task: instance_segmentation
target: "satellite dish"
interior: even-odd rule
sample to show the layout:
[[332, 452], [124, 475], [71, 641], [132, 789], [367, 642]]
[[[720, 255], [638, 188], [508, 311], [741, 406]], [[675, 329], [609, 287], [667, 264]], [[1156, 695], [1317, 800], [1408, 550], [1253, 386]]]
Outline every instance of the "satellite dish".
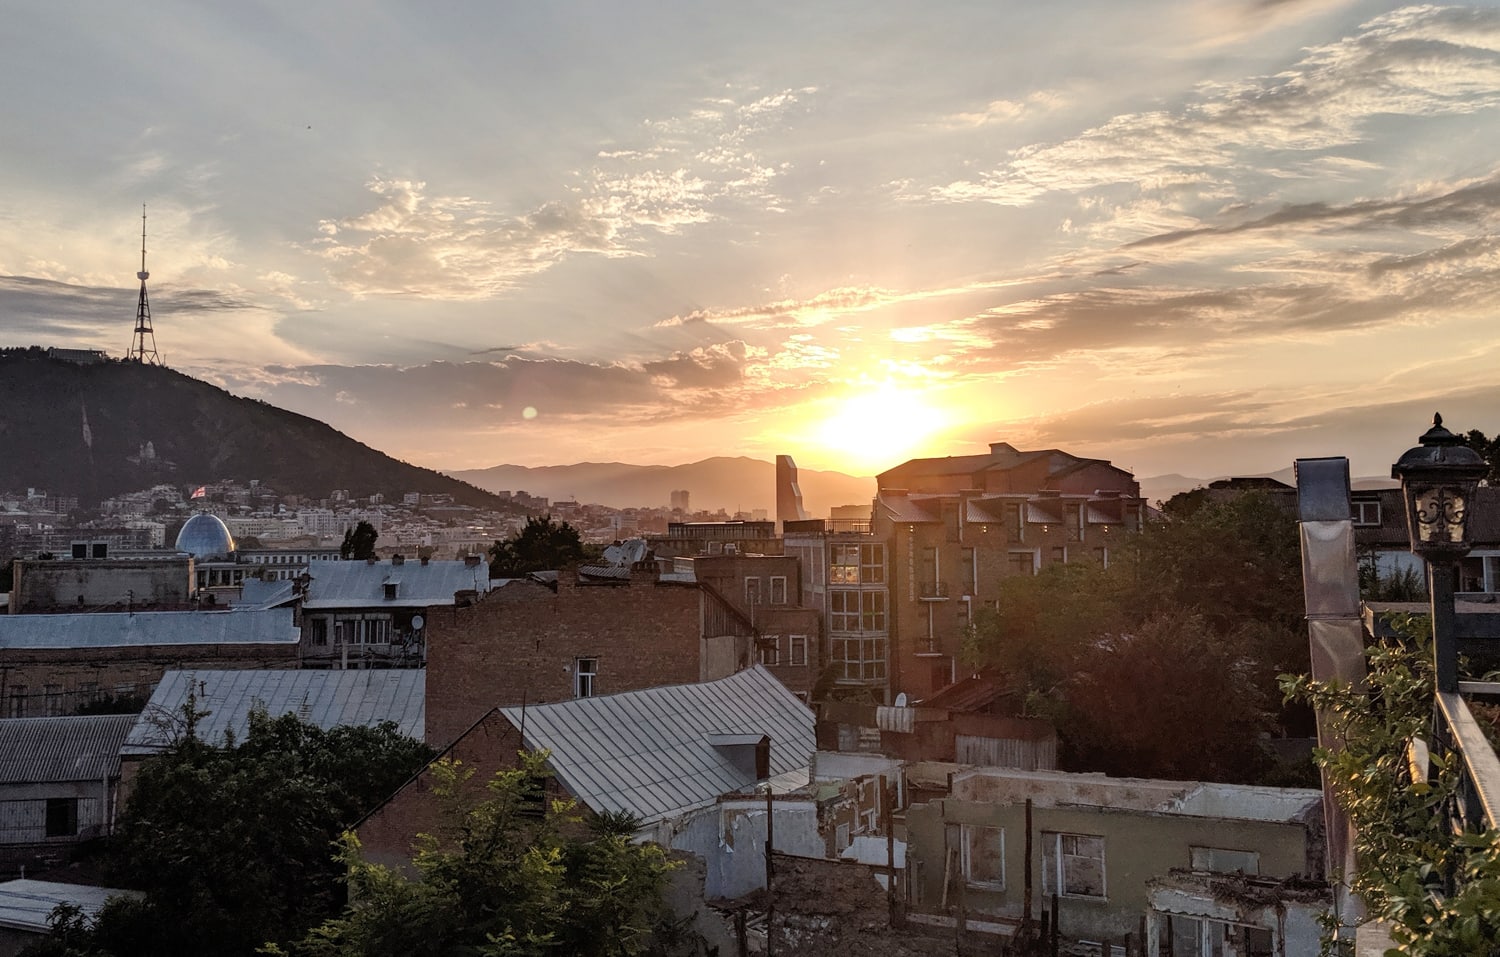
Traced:
[[411, 621], [412, 628], [416, 630], [422, 629], [425, 623], [423, 616], [419, 614], [420, 615], [414, 615]]
[[908, 702], [907, 694], [903, 692], [898, 694], [895, 700], [895, 707], [906, 707]]

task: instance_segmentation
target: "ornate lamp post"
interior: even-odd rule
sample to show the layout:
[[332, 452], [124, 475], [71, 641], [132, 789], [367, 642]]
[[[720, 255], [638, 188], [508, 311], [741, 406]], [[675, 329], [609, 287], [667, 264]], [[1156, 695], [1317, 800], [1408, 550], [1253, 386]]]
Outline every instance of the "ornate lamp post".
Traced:
[[1433, 427], [1420, 437], [1420, 445], [1405, 452], [1392, 467], [1392, 477], [1400, 480], [1411, 551], [1423, 559], [1427, 565], [1437, 689], [1440, 693], [1458, 691], [1456, 643], [1454, 633], [1455, 564], [1470, 551], [1468, 512], [1478, 482], [1489, 470], [1481, 455], [1461, 443], [1462, 439], [1443, 427], [1441, 416], [1435, 414]]

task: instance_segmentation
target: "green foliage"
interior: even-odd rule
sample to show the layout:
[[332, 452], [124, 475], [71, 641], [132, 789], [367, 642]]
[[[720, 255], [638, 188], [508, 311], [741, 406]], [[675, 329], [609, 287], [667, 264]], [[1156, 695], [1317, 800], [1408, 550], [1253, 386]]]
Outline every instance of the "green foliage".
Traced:
[[978, 612], [964, 643], [964, 660], [973, 667], [1001, 671], [1017, 682], [1028, 714], [1050, 718], [1056, 723], [1067, 767], [1120, 774], [1254, 782], [1270, 771], [1260, 735], [1304, 719], [1298, 709], [1275, 710], [1277, 675], [1308, 668], [1308, 647], [1304, 629], [1299, 546], [1294, 515], [1284, 503], [1260, 491], [1215, 498], [1202, 491], [1174, 499], [1163, 518], [1112, 548], [1109, 568], [1087, 562], [1048, 565], [1035, 576], [1007, 576], [999, 581], [996, 607]]
[[539, 571], [555, 570], [577, 564], [592, 556], [583, 544], [579, 532], [566, 522], [554, 522], [550, 515], [540, 518], [529, 516], [524, 527], [509, 539], [495, 542], [489, 550], [491, 558], [491, 576], [497, 578], [513, 578]]
[[145, 901], [113, 901], [101, 914], [92, 934], [94, 947], [110, 955], [249, 954], [266, 941], [295, 938], [343, 904], [342, 871], [334, 858], [333, 843], [339, 834], [399, 787], [432, 753], [423, 743], [401, 736], [390, 722], [376, 728], [344, 727], [323, 731], [289, 715], [274, 719], [255, 714], [245, 741], [219, 750], [192, 734], [193, 719], [201, 714], [188, 707], [185, 736], [162, 755], [145, 763], [136, 777], [109, 853], [112, 883], [146, 892]]
[[1500, 434], [1493, 439], [1486, 436], [1482, 431], [1475, 429], [1468, 432], [1462, 436], [1464, 444], [1480, 454], [1489, 465], [1490, 470], [1484, 481], [1488, 486], [1495, 486], [1500, 485]]
[[1412, 782], [1406, 751], [1413, 738], [1430, 738], [1434, 685], [1429, 623], [1424, 617], [1396, 616], [1392, 623], [1400, 638], [1380, 641], [1367, 650], [1368, 674], [1363, 689], [1336, 682], [1316, 682], [1304, 675], [1282, 677], [1284, 693], [1317, 707], [1326, 717], [1329, 736], [1343, 739], [1343, 748], [1317, 751], [1317, 761], [1355, 830], [1356, 871], [1348, 883], [1364, 902], [1370, 917], [1386, 920], [1400, 949], [1388, 953], [1426, 957], [1500, 953], [1500, 831], [1454, 834], [1446, 812], [1455, 798], [1459, 777], [1458, 754], [1435, 755], [1429, 780]]
[[362, 561], [375, 557], [375, 548], [379, 533], [369, 522], [360, 520], [355, 528], [347, 530], [340, 546], [340, 555], [342, 559]]
[[531, 784], [544, 772], [545, 754], [524, 755], [521, 768], [499, 772], [486, 784], [482, 800], [472, 801], [474, 769], [446, 759], [431, 765], [435, 792], [444, 811], [444, 825], [437, 834], [421, 836], [415, 857], [416, 879], [362, 859], [356, 837], [344, 836], [341, 857], [348, 870], [350, 903], [343, 913], [309, 932], [303, 939], [273, 953], [303, 957], [422, 957], [455, 954], [522, 957], [562, 954], [598, 957], [644, 953], [654, 929], [667, 921], [661, 893], [671, 866], [660, 847], [630, 841], [639, 823], [628, 815], [605, 815], [581, 820], [570, 803], [556, 802], [543, 818], [529, 813]]

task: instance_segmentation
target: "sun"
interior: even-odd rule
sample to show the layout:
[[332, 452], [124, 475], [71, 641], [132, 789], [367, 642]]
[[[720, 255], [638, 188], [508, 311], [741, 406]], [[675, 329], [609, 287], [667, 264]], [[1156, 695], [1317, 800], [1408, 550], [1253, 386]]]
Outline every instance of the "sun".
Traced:
[[832, 468], [853, 474], [872, 474], [892, 467], [920, 454], [951, 424], [946, 414], [923, 399], [920, 394], [888, 382], [857, 390], [821, 404], [816, 410], [810, 410], [810, 425], [806, 433], [809, 443], [816, 448], [815, 456]]

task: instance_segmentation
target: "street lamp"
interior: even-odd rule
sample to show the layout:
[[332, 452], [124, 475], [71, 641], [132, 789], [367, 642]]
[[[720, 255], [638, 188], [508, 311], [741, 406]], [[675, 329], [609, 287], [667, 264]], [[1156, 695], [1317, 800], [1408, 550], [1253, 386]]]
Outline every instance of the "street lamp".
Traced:
[[1478, 481], [1488, 473], [1488, 466], [1480, 455], [1442, 425], [1441, 415], [1435, 415], [1433, 427], [1420, 437], [1421, 444], [1405, 452], [1392, 467], [1392, 477], [1400, 480], [1411, 551], [1423, 559], [1427, 565], [1437, 688], [1441, 693], [1458, 691], [1454, 619], [1455, 564], [1470, 551], [1468, 513]]

